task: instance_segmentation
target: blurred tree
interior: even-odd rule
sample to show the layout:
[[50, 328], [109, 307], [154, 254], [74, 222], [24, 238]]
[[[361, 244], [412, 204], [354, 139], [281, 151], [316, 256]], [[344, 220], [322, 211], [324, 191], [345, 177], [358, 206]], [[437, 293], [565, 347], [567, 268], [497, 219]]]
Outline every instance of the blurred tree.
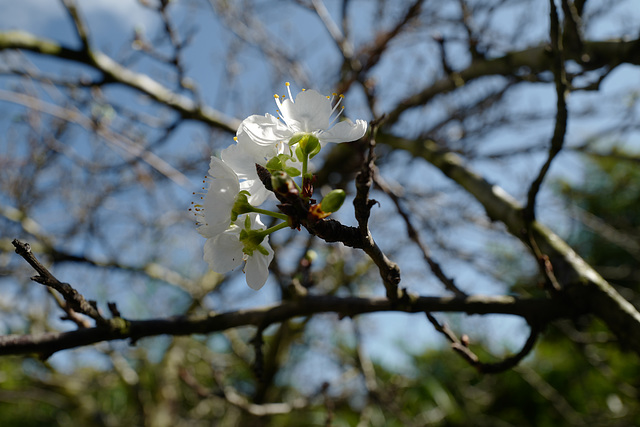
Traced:
[[[456, 2], [402, 1], [150, 1], [79, 4], [30, 1], [4, 3], [0, 26], [0, 242], [1, 318], [0, 422], [4, 425], [328, 425], [625, 425], [637, 423], [637, 356], [640, 351], [640, 315], [633, 304], [637, 299], [637, 152], [638, 11], [632, 2], [460, 0]], [[186, 208], [200, 187], [210, 157], [231, 143], [242, 118], [275, 110], [269, 102], [287, 79], [296, 87], [345, 94], [346, 116], [370, 120], [373, 133], [356, 142], [331, 146], [315, 157], [317, 193], [343, 188], [353, 203], [333, 216], [344, 225], [295, 217], [307, 230], [275, 233], [271, 279], [258, 294], [246, 287], [241, 273], [215, 274], [202, 262], [202, 241]], [[554, 173], [566, 205], [551, 193], [548, 174]], [[494, 315], [481, 322], [473, 314], [512, 315], [524, 321], [514, 324]], [[601, 159], [585, 169], [583, 152]], [[444, 349], [434, 338], [437, 333], [452, 344]], [[399, 320], [388, 311], [414, 313]]]

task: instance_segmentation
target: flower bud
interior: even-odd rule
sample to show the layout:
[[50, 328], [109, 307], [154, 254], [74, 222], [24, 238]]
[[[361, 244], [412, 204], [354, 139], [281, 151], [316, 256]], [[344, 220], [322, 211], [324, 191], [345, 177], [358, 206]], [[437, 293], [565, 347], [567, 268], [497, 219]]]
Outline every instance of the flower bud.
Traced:
[[318, 257], [318, 256], [317, 252], [311, 249], [305, 253], [304, 259], [305, 259], [310, 262], [311, 262], [315, 261]]
[[299, 193], [294, 182], [289, 175], [281, 171], [276, 171], [272, 173], [271, 180], [273, 191], [279, 194], [284, 195], [298, 195]]
[[344, 190], [339, 189], [335, 189], [328, 193], [321, 201], [320, 206], [323, 212], [328, 213], [336, 212], [342, 205], [346, 197]]

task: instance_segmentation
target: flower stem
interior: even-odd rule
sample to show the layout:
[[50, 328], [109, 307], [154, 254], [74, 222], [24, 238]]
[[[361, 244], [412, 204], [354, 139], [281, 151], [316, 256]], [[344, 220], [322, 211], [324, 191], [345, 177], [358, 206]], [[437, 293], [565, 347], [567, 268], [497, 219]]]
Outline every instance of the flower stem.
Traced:
[[278, 224], [267, 229], [263, 231], [263, 232], [265, 236], [281, 229], [283, 229], [289, 227], [289, 223], [287, 222], [283, 222], [279, 224]]
[[303, 180], [307, 173], [308, 163], [308, 159], [309, 157], [307, 153], [302, 160], [302, 174]]
[[286, 221], [288, 220], [288, 216], [282, 213], [275, 212], [259, 208], [253, 207], [252, 213], [253, 212], [269, 216]]

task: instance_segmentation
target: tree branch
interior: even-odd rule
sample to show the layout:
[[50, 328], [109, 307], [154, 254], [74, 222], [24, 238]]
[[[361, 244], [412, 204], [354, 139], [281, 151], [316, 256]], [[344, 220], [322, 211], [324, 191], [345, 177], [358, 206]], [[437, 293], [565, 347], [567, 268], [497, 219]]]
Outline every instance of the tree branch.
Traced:
[[[433, 83], [419, 92], [401, 101], [394, 109], [387, 113], [384, 123], [385, 130], [396, 123], [402, 114], [408, 109], [425, 104], [438, 95], [457, 89], [460, 85], [482, 77], [496, 75], [509, 76], [514, 74], [514, 70], [524, 69], [535, 75], [545, 71], [553, 70], [553, 58], [547, 45], [538, 46], [518, 51], [509, 52], [500, 57], [475, 61], [468, 67]], [[573, 51], [566, 51], [565, 60], [574, 60], [588, 70], [609, 66], [613, 68], [621, 63], [640, 65], [640, 56], [636, 54], [640, 49], [640, 39], [628, 41], [584, 42], [584, 50], [579, 52]]]
[[540, 329], [538, 325], [531, 325], [531, 331], [529, 336], [522, 348], [517, 354], [508, 357], [498, 362], [490, 363], [480, 361], [479, 357], [469, 348], [464, 335], [461, 341], [446, 324], [440, 324], [434, 316], [427, 312], [427, 317], [437, 331], [443, 334], [451, 343], [451, 347], [455, 351], [472, 366], [482, 373], [498, 373], [503, 372], [514, 367], [525, 357], [531, 352], [540, 333]]
[[362, 249], [374, 262], [378, 268], [386, 290], [387, 297], [392, 300], [396, 300], [405, 296], [405, 291], [398, 288], [401, 279], [399, 266], [389, 259], [382, 251], [374, 240], [369, 228], [368, 223], [371, 209], [377, 202], [368, 197], [373, 181], [375, 166], [374, 161], [375, 135], [377, 132], [377, 123], [371, 123], [371, 133], [369, 138], [368, 151], [368, 156], [363, 163], [361, 170], [356, 177], [356, 188], [357, 192], [353, 202], [354, 206], [355, 214], [362, 239], [364, 244]]
[[239, 120], [228, 116], [210, 107], [198, 104], [189, 98], [174, 92], [146, 75], [135, 72], [119, 64], [103, 53], [97, 50], [79, 50], [67, 48], [52, 40], [37, 37], [27, 32], [21, 31], [0, 32], [0, 51], [7, 50], [22, 49], [40, 54], [69, 60], [91, 66], [104, 75], [104, 83], [117, 83], [128, 86], [177, 111], [183, 118], [200, 121], [210, 126], [229, 132], [234, 133], [240, 124]]
[[400, 197], [382, 178], [379, 174], [374, 174], [374, 181], [379, 188], [394, 202], [397, 211], [404, 221], [407, 228], [408, 237], [417, 245], [421, 252], [425, 261], [426, 261], [434, 275], [439, 279], [446, 289], [460, 297], [465, 297], [467, 294], [459, 288], [458, 288], [453, 279], [446, 276], [439, 263], [433, 259], [428, 246], [424, 242], [420, 236], [418, 230], [414, 227], [409, 214], [402, 206]]
[[461, 186], [481, 203], [490, 219], [503, 222], [510, 233], [530, 247], [532, 239], [536, 242], [541, 254], [548, 256], [555, 277], [562, 286], [563, 296], [580, 312], [590, 312], [603, 320], [620, 341], [622, 347], [628, 347], [640, 355], [640, 314], [634, 306], [626, 300], [570, 247], [567, 243], [545, 226], [536, 221], [526, 224], [522, 214], [522, 206], [510, 195], [500, 187], [487, 182], [484, 178], [467, 167], [457, 154], [442, 149], [432, 140], [411, 140], [399, 138], [392, 135], [379, 133], [378, 142], [394, 148], [408, 151], [415, 157], [423, 158], [440, 169], [443, 173]]
[[541, 168], [538, 175], [531, 185], [527, 197], [527, 204], [522, 211], [526, 222], [535, 219], [535, 204], [537, 195], [553, 161], [562, 149], [564, 143], [567, 126], [568, 116], [566, 101], [568, 86], [566, 73], [564, 63], [564, 52], [560, 30], [560, 24], [558, 14], [553, 0], [550, 0], [550, 34], [553, 57], [553, 61], [552, 70], [554, 74], [557, 102], [557, 106], [556, 121], [547, 159]]
[[70, 308], [75, 311], [86, 315], [95, 320], [98, 325], [103, 325], [107, 322], [96, 309], [95, 305], [88, 301], [69, 284], [61, 282], [50, 273], [49, 270], [40, 263], [33, 254], [28, 243], [23, 243], [16, 239], [11, 242], [15, 248], [15, 252], [27, 261], [39, 275], [31, 277], [32, 280], [55, 290], [61, 294]]
[[468, 314], [509, 314], [523, 317], [528, 321], [543, 324], [558, 318], [575, 315], [563, 304], [546, 298], [534, 299], [521, 299], [510, 296], [479, 296], [462, 297], [416, 297], [400, 305], [386, 298], [339, 297], [333, 296], [309, 296], [267, 307], [196, 317], [186, 317], [180, 316], [160, 319], [134, 320], [127, 321], [127, 327], [118, 329], [96, 327], [65, 332], [47, 333], [40, 335], [10, 335], [0, 337], [0, 355], [19, 354], [39, 354], [47, 356], [62, 350], [90, 345], [103, 341], [129, 339], [134, 342], [142, 338], [160, 335], [179, 335], [206, 334], [249, 325], [263, 327], [297, 317], [325, 313], [337, 313], [341, 318], [376, 312], [402, 312], [409, 313], [432, 312], [460, 312]]

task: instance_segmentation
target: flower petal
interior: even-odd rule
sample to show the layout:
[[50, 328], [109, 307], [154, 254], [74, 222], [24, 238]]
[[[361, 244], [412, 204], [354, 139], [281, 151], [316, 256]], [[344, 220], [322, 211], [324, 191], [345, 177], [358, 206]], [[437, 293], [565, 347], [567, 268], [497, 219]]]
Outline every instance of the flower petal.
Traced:
[[281, 141], [287, 142], [294, 133], [289, 129], [275, 117], [267, 113], [265, 116], [255, 115], [250, 116], [241, 123], [238, 134], [245, 133], [257, 144], [262, 145], [273, 145]]
[[211, 238], [225, 231], [230, 226], [230, 220], [231, 210], [235, 200], [240, 190], [238, 177], [231, 167], [227, 165], [224, 161], [216, 157], [212, 156], [209, 171], [210, 185], [203, 202], [204, 212], [204, 223], [198, 228], [198, 232], [205, 237]]
[[278, 154], [276, 145], [262, 146], [253, 142], [247, 134], [241, 133], [237, 138], [238, 143], [228, 147], [221, 152], [222, 159], [234, 170], [238, 177], [240, 182], [240, 190], [247, 190], [250, 194], [249, 203], [255, 206], [262, 204], [273, 193], [267, 190], [262, 183], [259, 178], [255, 167], [256, 163], [265, 166], [268, 160]]
[[245, 271], [247, 284], [254, 290], [258, 290], [263, 287], [269, 275], [269, 266], [274, 256], [274, 253], [268, 242], [268, 237], [260, 244], [268, 251], [268, 255], [264, 255], [258, 251], [255, 251], [253, 256], [249, 257], [246, 262]]
[[302, 132], [309, 133], [320, 130], [326, 129], [329, 125], [329, 121], [332, 111], [331, 101], [325, 96], [314, 90], [308, 90], [299, 93], [296, 97], [295, 102], [289, 99], [282, 102], [281, 113], [284, 120], [289, 127], [296, 132]]
[[338, 123], [328, 130], [319, 134], [318, 137], [322, 145], [327, 143], [334, 142], [338, 143], [343, 142], [348, 142], [357, 140], [363, 137], [367, 129], [367, 122], [359, 119], [354, 123], [348, 119]]
[[206, 241], [204, 247], [204, 259], [209, 265], [212, 271], [222, 274], [232, 270], [242, 264], [243, 260], [242, 244], [239, 240], [239, 236], [240, 228], [233, 225], [230, 229], [213, 238]]

